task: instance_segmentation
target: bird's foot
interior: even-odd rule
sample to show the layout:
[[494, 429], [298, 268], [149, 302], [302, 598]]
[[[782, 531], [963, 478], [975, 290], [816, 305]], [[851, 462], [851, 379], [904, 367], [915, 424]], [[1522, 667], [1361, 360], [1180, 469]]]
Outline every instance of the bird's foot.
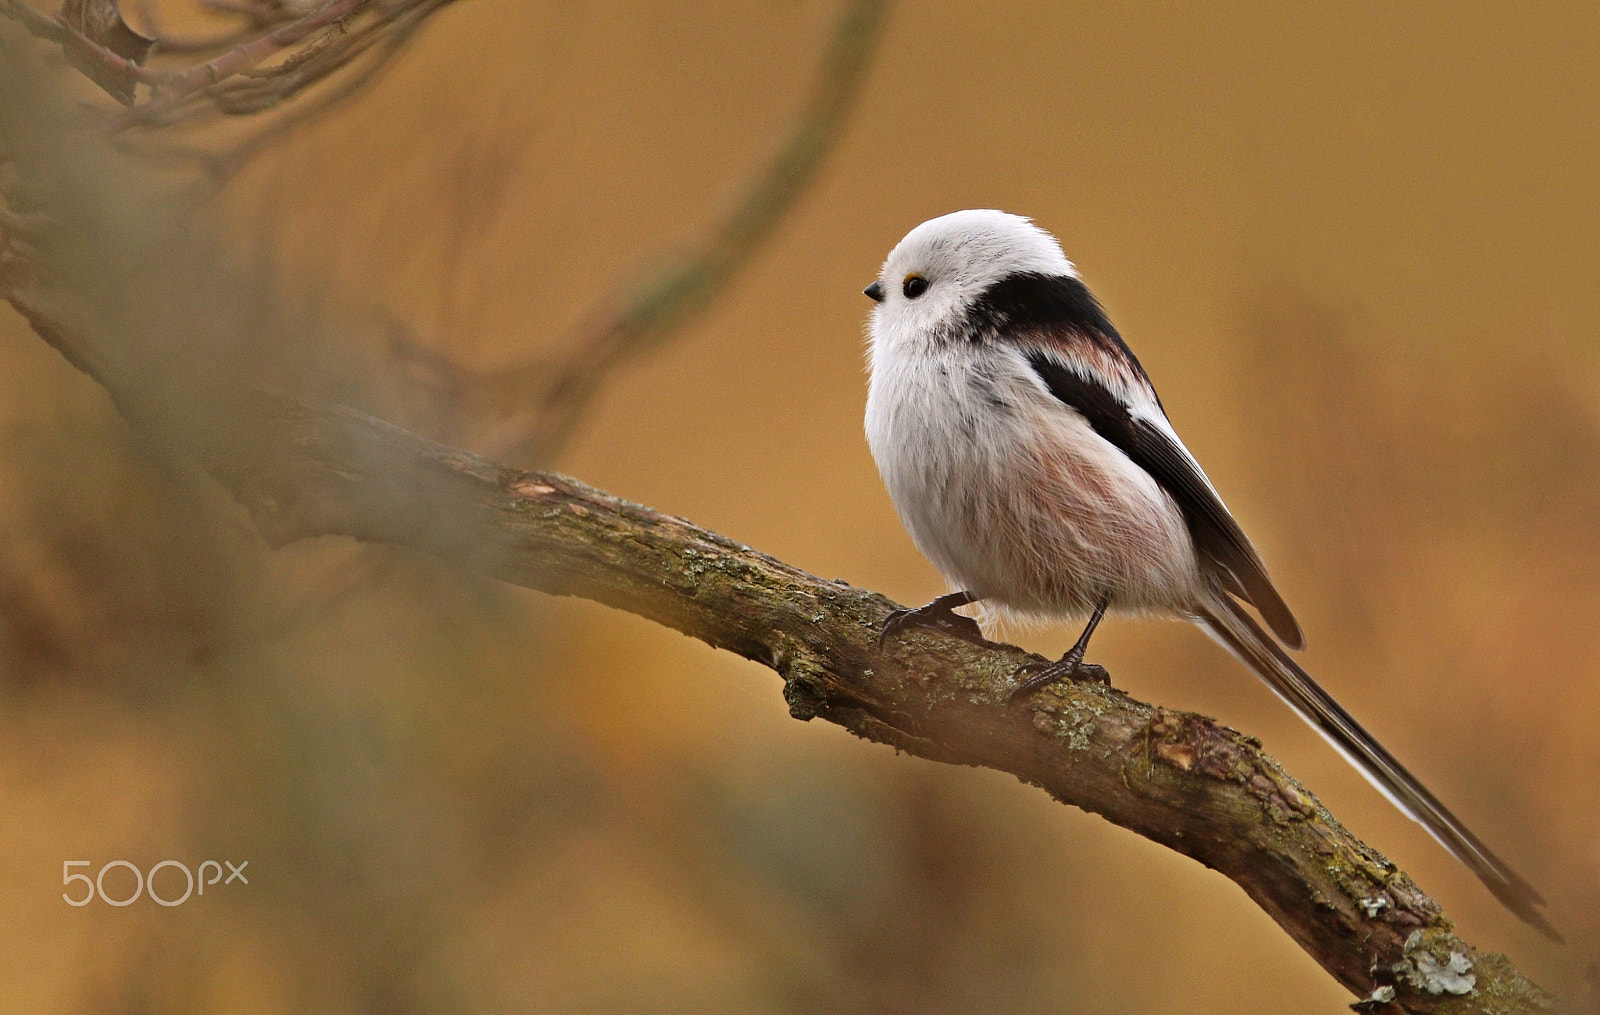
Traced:
[[878, 640], [880, 651], [886, 639], [912, 627], [927, 627], [934, 628], [978, 644], [986, 643], [981, 628], [973, 619], [953, 612], [952, 607], [941, 600], [937, 600], [922, 607], [913, 609], [905, 608], [894, 610], [885, 621]]
[[1111, 683], [1109, 673], [1103, 666], [1083, 662], [1083, 648], [1074, 648], [1057, 661], [1049, 663], [1032, 662], [1025, 664], [1017, 670], [1017, 675], [1034, 672], [1008, 695], [1008, 702], [1012, 703], [1049, 684], [1065, 679], [1097, 682], [1109, 687]]

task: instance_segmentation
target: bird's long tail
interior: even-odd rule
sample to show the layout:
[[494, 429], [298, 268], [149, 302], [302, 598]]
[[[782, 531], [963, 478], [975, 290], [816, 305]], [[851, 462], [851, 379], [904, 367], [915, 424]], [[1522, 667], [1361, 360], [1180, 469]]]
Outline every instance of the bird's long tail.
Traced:
[[1536, 907], [1546, 904], [1537, 891], [1497, 856], [1301, 668], [1286, 653], [1243, 608], [1219, 588], [1200, 621], [1203, 628], [1250, 667], [1303, 718], [1315, 728], [1403, 812], [1415, 820], [1481, 879], [1491, 892], [1514, 913], [1558, 943], [1561, 936]]

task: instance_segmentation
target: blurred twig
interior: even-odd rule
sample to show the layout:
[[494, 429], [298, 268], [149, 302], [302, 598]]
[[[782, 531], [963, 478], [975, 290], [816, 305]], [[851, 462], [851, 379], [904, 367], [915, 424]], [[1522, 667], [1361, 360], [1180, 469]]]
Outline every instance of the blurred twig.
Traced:
[[867, 70], [885, 4], [880, 0], [854, 0], [845, 12], [831, 40], [808, 101], [791, 136], [770, 165], [707, 242], [679, 257], [678, 263], [637, 289], [634, 295], [587, 332], [575, 351], [557, 366], [541, 394], [530, 432], [510, 456], [520, 461], [547, 462], [565, 442], [602, 379], [621, 363], [655, 347], [680, 324], [707, 304], [714, 291], [745, 263], [811, 180], [841, 128]]
[[510, 416], [516, 423], [500, 428], [494, 452], [516, 462], [548, 463], [563, 448], [603, 380], [624, 363], [661, 346], [681, 325], [704, 308], [759, 247], [810, 184], [842, 130], [870, 63], [886, 5], [885, 0], [850, 0], [833, 31], [805, 106], [780, 149], [706, 240], [679, 253], [665, 270], [601, 304], [567, 353], [554, 360], [487, 371], [469, 371], [396, 335], [394, 349], [428, 374], [440, 388], [473, 405], [494, 424]]
[[[211, 59], [183, 66], [145, 67], [146, 52], [132, 58], [118, 53], [58, 17], [46, 17], [22, 0], [0, 0], [0, 14], [20, 23], [33, 34], [59, 44], [108, 93], [131, 107], [102, 117], [100, 127], [113, 135], [138, 127], [162, 127], [206, 117], [250, 115], [270, 110], [369, 56], [367, 63], [305, 112], [270, 123], [259, 134], [220, 154], [199, 154], [217, 176], [232, 173], [274, 137], [353, 94], [380, 69], [422, 21], [454, 0], [328, 0], [297, 5], [276, 0], [206, 1], [205, 7], [243, 20], [239, 29], [208, 39], [166, 41], [158, 36], [148, 55], [162, 63], [167, 56], [222, 51]], [[134, 101], [136, 84], [150, 89], [143, 103]]]
[[[364, 65], [344, 76], [324, 93], [293, 110], [221, 154], [206, 158], [213, 178], [225, 179], [286, 134], [348, 100], [371, 84], [408, 42], [412, 34], [435, 9], [454, 0], [431, 0], [376, 23], [354, 38], [318, 72], [331, 72], [366, 58]], [[236, 113], [249, 111], [243, 103], [229, 108]], [[266, 96], [274, 104], [282, 99], [269, 91]]]
[[[221, 105], [238, 89], [225, 87], [235, 75], [245, 74], [265, 60], [301, 42], [314, 33], [352, 17], [370, 4], [373, 0], [331, 0], [309, 14], [239, 46], [218, 57], [175, 74], [160, 83], [150, 99], [111, 121], [107, 128], [114, 132], [138, 124], [167, 121], [181, 115], [186, 104], [204, 92]], [[291, 77], [308, 63], [326, 53], [336, 35], [324, 35], [299, 52], [287, 58], [268, 75], [303, 88]], [[280, 89], [287, 95], [296, 88], [292, 85]]]

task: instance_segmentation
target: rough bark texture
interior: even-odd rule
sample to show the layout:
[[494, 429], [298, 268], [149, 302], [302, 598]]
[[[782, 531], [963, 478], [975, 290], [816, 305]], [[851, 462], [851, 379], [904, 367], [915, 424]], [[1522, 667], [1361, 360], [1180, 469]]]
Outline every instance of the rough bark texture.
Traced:
[[1199, 715], [1152, 706], [1094, 682], [1057, 684], [1018, 707], [1005, 703], [1018, 666], [1033, 657], [1010, 645], [976, 645], [938, 631], [916, 630], [877, 648], [877, 634], [894, 603], [880, 595], [810, 575], [719, 535], [554, 474], [522, 472], [431, 442], [357, 412], [261, 393], [250, 452], [226, 454], [208, 466], [246, 504], [273, 543], [332, 533], [421, 549], [516, 584], [554, 594], [580, 596], [640, 615], [773, 668], [782, 676], [790, 713], [798, 719], [826, 718], [865, 738], [935, 761], [997, 768], [1210, 866], [1234, 880], [1311, 955], [1372, 1010], [1503, 1013], [1553, 1011], [1553, 1000], [1499, 955], [1478, 952], [1454, 935], [1439, 906], [1388, 860], [1352, 836], [1251, 738]]

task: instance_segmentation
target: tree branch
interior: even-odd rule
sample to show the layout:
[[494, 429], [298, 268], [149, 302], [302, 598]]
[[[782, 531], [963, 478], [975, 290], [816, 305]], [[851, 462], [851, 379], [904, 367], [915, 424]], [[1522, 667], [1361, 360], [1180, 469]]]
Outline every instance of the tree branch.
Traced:
[[222, 457], [210, 468], [249, 509], [274, 545], [330, 533], [419, 549], [523, 587], [589, 599], [645, 617], [777, 670], [793, 717], [833, 721], [859, 736], [935, 761], [997, 768], [1215, 869], [1236, 882], [1333, 976], [1377, 1010], [1429, 1012], [1540, 1012], [1553, 1010], [1553, 999], [1497, 954], [1480, 953], [1456, 936], [1438, 906], [1392, 863], [1353, 836], [1251, 738], [1199, 715], [1149, 705], [1096, 683], [1057, 684], [1019, 708], [1006, 705], [1017, 667], [1035, 658], [1010, 645], [974, 645], [940, 632], [916, 631], [877, 649], [877, 634], [894, 603], [880, 595], [815, 577], [724, 537], [555, 474], [519, 471], [429, 441], [355, 411], [258, 392], [254, 401], [253, 452]]

